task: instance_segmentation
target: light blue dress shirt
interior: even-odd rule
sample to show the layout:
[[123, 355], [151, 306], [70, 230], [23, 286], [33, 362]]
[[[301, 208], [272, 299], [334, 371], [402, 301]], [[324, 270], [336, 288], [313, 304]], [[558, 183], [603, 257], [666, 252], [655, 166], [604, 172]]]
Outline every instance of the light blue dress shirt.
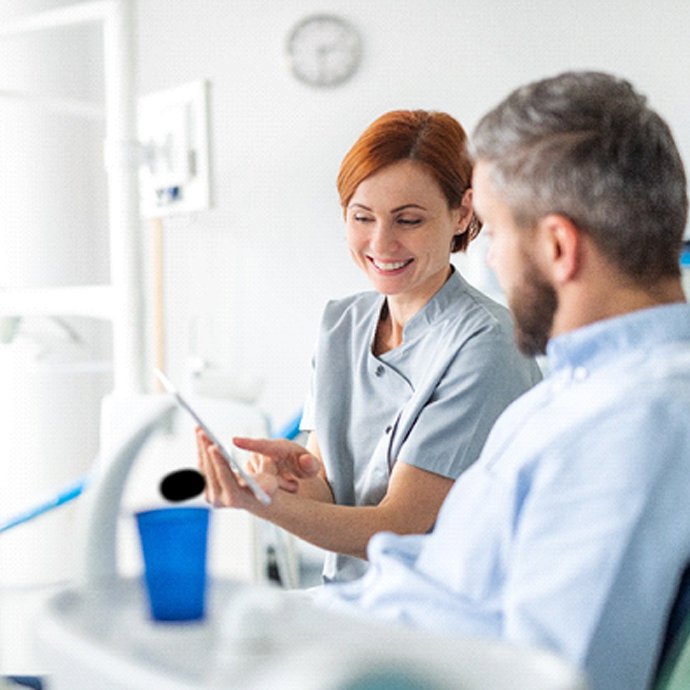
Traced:
[[[376, 357], [371, 350], [385, 297], [373, 291], [330, 302], [324, 312], [314, 366], [311, 396], [305, 405], [301, 429], [315, 430], [335, 501], [340, 505], [363, 506], [377, 505], [385, 495], [394, 463], [404, 462], [454, 480], [478, 458], [493, 423], [509, 404], [542, 378], [536, 362], [521, 355], [514, 344], [513, 322], [508, 310], [468, 284], [455, 270], [439, 291], [405, 325], [402, 345]], [[327, 581], [355, 579], [365, 573], [367, 561], [342, 554], [327, 554], [323, 576]]]
[[317, 598], [321, 604], [391, 619], [438, 631], [487, 636], [548, 648], [583, 667], [590, 674], [593, 690], [644, 690], [652, 675], [665, 623], [682, 569], [690, 557], [690, 306], [678, 304], [654, 308], [599, 322], [551, 340], [547, 349], [550, 376], [507, 408], [492, 430], [480, 459], [460, 477], [443, 506], [432, 535], [401, 537], [386, 532], [375, 535], [369, 544], [370, 571], [358, 582], [324, 587]]

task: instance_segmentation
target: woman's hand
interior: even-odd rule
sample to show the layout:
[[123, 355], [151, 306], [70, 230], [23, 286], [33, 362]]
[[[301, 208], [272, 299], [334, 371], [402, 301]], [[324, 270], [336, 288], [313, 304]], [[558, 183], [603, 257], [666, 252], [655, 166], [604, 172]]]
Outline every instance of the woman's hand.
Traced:
[[253, 439], [241, 437], [234, 437], [233, 442], [238, 448], [252, 452], [247, 468], [255, 475], [267, 474], [275, 477], [280, 488], [291, 493], [297, 493], [300, 480], [310, 479], [323, 474], [323, 468], [320, 460], [301, 445], [284, 439], [271, 440], [265, 439]]
[[247, 463], [246, 467], [247, 471], [253, 475], [264, 474], [275, 475], [279, 488], [290, 493], [297, 493], [299, 486], [299, 481], [292, 473], [286, 472], [281, 472], [279, 463], [272, 458], [258, 453], [252, 453]]
[[[199, 469], [206, 479], [205, 497], [208, 502], [215, 507], [228, 507], [244, 509], [253, 512], [259, 512], [263, 505], [257, 500], [251, 490], [245, 485], [241, 478], [237, 476], [219, 450], [211, 441], [201, 428], [197, 428], [196, 433]], [[268, 472], [253, 473], [256, 480], [268, 495], [273, 497], [279, 488], [278, 478], [274, 473]]]
[[[375, 532], [391, 531], [401, 534], [424, 534], [433, 524], [443, 499], [453, 484], [453, 480], [399, 461], [394, 464], [386, 494], [378, 505], [366, 506], [336, 505], [325, 474], [324, 466], [318, 455], [318, 444], [312, 431], [306, 448], [288, 440], [251, 439], [238, 437], [233, 440], [237, 447], [255, 454], [251, 461], [253, 477], [273, 500], [269, 506], [262, 505], [232, 470], [225, 459], [202, 430], [197, 428], [199, 466], [206, 479], [206, 498], [213, 506], [244, 509], [275, 524], [324, 549], [366, 559], [367, 542]], [[294, 482], [300, 486], [297, 492], [280, 490], [283, 486], [292, 487]]]

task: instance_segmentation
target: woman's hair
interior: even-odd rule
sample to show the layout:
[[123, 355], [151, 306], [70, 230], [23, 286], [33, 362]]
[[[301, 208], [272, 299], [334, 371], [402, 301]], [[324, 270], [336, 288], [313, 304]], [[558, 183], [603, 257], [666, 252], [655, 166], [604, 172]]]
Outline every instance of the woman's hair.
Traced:
[[[337, 187], [342, 207], [346, 209], [359, 184], [365, 179], [387, 166], [402, 160], [412, 160], [424, 165], [439, 185], [451, 209], [459, 208], [465, 191], [471, 186], [472, 162], [467, 149], [467, 136], [461, 125], [447, 113], [418, 110], [398, 110], [389, 112], [381, 116], [368, 126], [343, 159], [337, 179]], [[465, 232], [454, 237], [451, 252], [464, 251], [480, 230], [481, 225], [474, 213]]]
[[474, 156], [490, 164], [494, 184], [511, 210], [515, 222], [522, 227], [532, 227], [548, 213], [560, 213], [570, 218], [623, 273], [638, 280], [652, 282], [663, 276], [677, 276], [679, 272], [679, 254], [688, 212], [687, 184], [682, 161], [667, 123], [648, 106], [645, 98], [626, 81], [604, 73], [592, 72], [569, 72], [518, 88], [479, 122], [472, 140]]

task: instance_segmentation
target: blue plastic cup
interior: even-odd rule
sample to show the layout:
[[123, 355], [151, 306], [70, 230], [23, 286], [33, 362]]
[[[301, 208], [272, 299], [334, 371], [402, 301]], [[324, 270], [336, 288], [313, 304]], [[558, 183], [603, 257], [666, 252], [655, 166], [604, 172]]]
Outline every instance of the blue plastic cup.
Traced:
[[183, 621], [198, 620], [204, 618], [207, 583], [207, 571], [206, 566], [209, 517], [209, 509], [205, 507], [177, 507], [150, 510], [137, 513], [136, 517], [144, 561], [146, 589], [152, 618], [159, 621]]

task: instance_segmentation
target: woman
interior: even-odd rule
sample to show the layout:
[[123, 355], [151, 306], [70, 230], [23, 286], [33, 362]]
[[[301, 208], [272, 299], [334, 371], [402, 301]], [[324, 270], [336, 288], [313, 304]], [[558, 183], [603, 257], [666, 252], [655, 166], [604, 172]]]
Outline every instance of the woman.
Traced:
[[450, 253], [465, 250], [481, 228], [472, 210], [471, 167], [464, 130], [451, 116], [439, 112], [393, 111], [372, 122], [344, 158], [338, 177], [338, 189], [345, 217], [348, 247], [356, 264], [365, 272], [375, 290], [329, 303], [325, 309], [313, 367], [312, 393], [305, 407], [301, 428], [309, 432], [306, 448], [285, 440], [234, 439], [236, 446], [254, 453], [250, 468], [273, 498], [272, 505], [262, 506], [238, 482], [204, 434], [198, 431], [199, 461], [207, 480], [207, 499], [215, 505], [244, 508], [329, 551], [323, 572], [325, 581], [354, 579], [366, 570], [366, 544], [374, 532], [423, 533], [433, 527], [439, 508], [454, 481], [478, 456], [491, 425], [507, 405], [541, 378], [537, 365], [516, 352], [510, 313], [465, 282], [450, 262]]

